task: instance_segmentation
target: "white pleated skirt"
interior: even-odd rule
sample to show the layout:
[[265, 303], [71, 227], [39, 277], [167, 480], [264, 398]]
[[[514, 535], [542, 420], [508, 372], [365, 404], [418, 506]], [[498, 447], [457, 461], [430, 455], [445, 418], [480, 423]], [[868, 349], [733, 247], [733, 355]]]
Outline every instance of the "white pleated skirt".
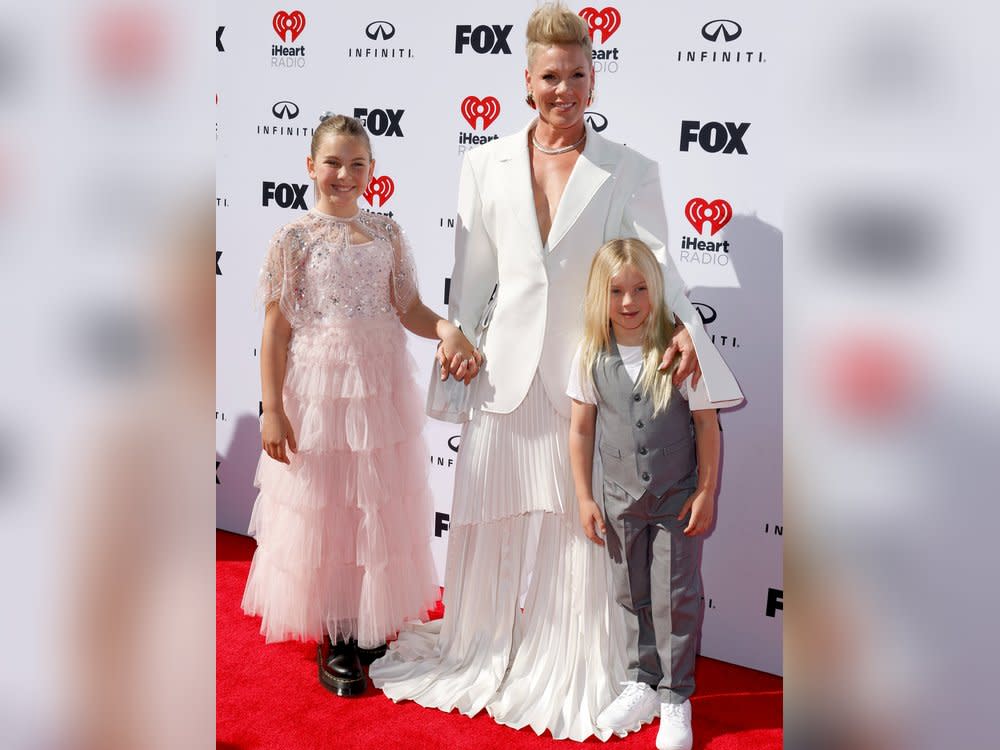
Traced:
[[406, 626], [385, 657], [371, 665], [371, 680], [394, 701], [412, 700], [424, 706], [473, 715], [485, 708], [498, 722], [515, 728], [530, 727], [539, 735], [548, 730], [555, 739], [584, 740], [593, 735], [606, 740], [608, 733], [595, 727], [595, 718], [616, 696], [626, 673], [622, 617], [611, 597], [610, 569], [605, 550], [586, 539], [579, 524], [568, 451], [569, 422], [554, 410], [537, 375], [523, 403], [511, 414], [478, 413], [464, 426], [457, 465], [445, 580], [443, 620]]

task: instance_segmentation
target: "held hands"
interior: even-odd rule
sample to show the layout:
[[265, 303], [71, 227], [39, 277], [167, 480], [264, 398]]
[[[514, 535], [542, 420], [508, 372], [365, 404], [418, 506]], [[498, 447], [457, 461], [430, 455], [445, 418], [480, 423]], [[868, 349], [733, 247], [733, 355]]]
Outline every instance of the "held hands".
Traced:
[[461, 330], [451, 324], [449, 331], [441, 339], [436, 355], [441, 368], [441, 381], [447, 380], [449, 374], [468, 385], [478, 373], [483, 360], [482, 354], [473, 347]]
[[662, 371], [667, 369], [675, 357], [679, 354], [680, 360], [672, 378], [674, 386], [680, 386], [689, 375], [691, 375], [691, 389], [696, 388], [702, 374], [700, 366], [692, 339], [689, 332], [683, 324], [679, 323], [676, 327], [671, 343], [665, 351], [662, 362], [659, 368]]
[[707, 490], [699, 489], [692, 494], [684, 504], [678, 517], [682, 521], [690, 512], [690, 517], [686, 527], [682, 532], [688, 536], [696, 536], [706, 533], [714, 520], [714, 493]]
[[[579, 500], [579, 510], [580, 520], [585, 534], [591, 541], [600, 546], [604, 546], [605, 542], [601, 537], [606, 534], [606, 529], [604, 520], [600, 509], [596, 502], [591, 498], [586, 500]], [[600, 536], [596, 532], [600, 531]]]
[[262, 418], [261, 432], [262, 448], [272, 459], [287, 464], [291, 463], [285, 449], [287, 440], [287, 449], [296, 454], [297, 446], [293, 430], [285, 413], [265, 412]]

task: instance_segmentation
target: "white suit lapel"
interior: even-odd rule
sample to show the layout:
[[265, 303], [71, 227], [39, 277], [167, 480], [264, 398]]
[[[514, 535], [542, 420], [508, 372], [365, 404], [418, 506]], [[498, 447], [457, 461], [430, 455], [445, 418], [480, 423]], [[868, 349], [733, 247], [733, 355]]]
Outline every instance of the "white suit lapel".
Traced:
[[588, 127], [587, 140], [582, 153], [574, 166], [563, 193], [550, 230], [548, 244], [550, 252], [554, 251], [562, 239], [580, 216], [595, 194], [609, 177], [614, 165], [607, 148], [605, 139]]
[[500, 199], [511, 204], [513, 211], [525, 228], [527, 238], [531, 245], [530, 250], [536, 255], [542, 255], [542, 246], [532, 190], [532, 181], [527, 143], [527, 133], [532, 123], [508, 139], [506, 152], [499, 157], [499, 161], [506, 164], [507, 173], [504, 179], [505, 195]]

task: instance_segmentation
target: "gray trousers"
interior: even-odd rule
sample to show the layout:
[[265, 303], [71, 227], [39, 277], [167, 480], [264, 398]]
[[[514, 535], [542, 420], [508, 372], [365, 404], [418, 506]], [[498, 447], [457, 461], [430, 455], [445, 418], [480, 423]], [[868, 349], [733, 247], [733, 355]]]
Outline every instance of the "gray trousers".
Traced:
[[612, 562], [615, 599], [624, 611], [627, 637], [628, 675], [630, 680], [647, 683], [657, 691], [662, 702], [681, 703], [693, 694], [695, 657], [703, 604], [700, 570], [701, 537], [687, 537], [682, 533], [686, 524], [676, 517], [697, 482], [683, 481], [684, 488], [659, 498], [647, 492], [637, 499], [612, 482], [604, 481], [604, 508], [607, 530], [607, 546]]

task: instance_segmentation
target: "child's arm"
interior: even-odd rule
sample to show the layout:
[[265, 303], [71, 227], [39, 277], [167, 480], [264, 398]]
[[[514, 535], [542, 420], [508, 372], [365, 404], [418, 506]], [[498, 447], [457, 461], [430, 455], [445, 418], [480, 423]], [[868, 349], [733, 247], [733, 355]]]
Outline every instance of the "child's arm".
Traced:
[[438, 315], [417, 299], [405, 312], [398, 313], [402, 325], [408, 330], [421, 337], [441, 340], [441, 345], [438, 349], [438, 356], [442, 369], [442, 380], [446, 380], [450, 371], [457, 379], [462, 380], [467, 384], [477, 375], [482, 361], [482, 356], [468, 340], [461, 330], [447, 320]]
[[297, 445], [292, 428], [284, 410], [282, 391], [285, 377], [288, 348], [291, 332], [291, 326], [282, 312], [277, 302], [271, 302], [266, 308], [260, 359], [262, 390], [262, 415], [261, 430], [262, 448], [273, 459], [288, 464], [285, 442], [291, 452], [297, 452]]
[[692, 411], [695, 430], [698, 471], [698, 487], [685, 503], [679, 515], [681, 521], [690, 513], [690, 518], [683, 534], [693, 536], [707, 532], [714, 520], [714, 510], [720, 454], [720, 434], [716, 409], [699, 409]]
[[605, 541], [596, 533], [598, 529], [601, 535], [605, 534], [605, 524], [600, 508], [594, 500], [592, 490], [592, 478], [597, 406], [572, 399], [569, 444], [570, 459], [578, 503], [580, 520], [587, 537], [597, 544], [603, 546]]
[[395, 223], [390, 223], [390, 240], [394, 253], [389, 289], [390, 299], [403, 326], [412, 333], [428, 339], [436, 339], [441, 342], [437, 351], [437, 357], [441, 367], [441, 380], [446, 380], [450, 374], [467, 385], [477, 374], [482, 361], [482, 356], [469, 341], [458, 327], [435, 313], [421, 302], [417, 286], [415, 266], [412, 253], [403, 232]]

